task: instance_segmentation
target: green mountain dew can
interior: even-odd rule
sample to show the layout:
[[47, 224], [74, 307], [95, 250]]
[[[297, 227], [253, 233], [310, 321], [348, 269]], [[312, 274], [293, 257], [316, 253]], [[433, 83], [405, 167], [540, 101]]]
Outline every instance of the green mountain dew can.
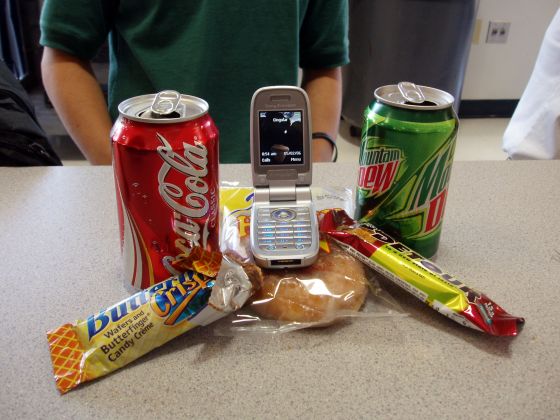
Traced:
[[357, 195], [356, 218], [362, 222], [369, 222], [425, 257], [430, 258], [436, 253], [439, 244], [458, 127], [458, 119], [452, 107], [454, 100], [453, 96], [441, 90], [402, 81], [397, 85], [388, 85], [375, 89], [375, 100], [366, 108], [361, 138]]

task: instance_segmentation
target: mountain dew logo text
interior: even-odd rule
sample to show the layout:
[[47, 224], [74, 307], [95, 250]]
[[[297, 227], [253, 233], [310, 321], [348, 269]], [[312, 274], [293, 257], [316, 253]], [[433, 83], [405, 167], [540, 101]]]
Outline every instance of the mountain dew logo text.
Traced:
[[370, 150], [366, 150], [360, 157], [360, 164], [358, 180], [358, 187], [362, 189], [366, 192], [367, 197], [377, 196], [387, 191], [393, 183], [396, 177], [401, 158], [401, 152], [399, 149], [382, 147]]
[[424, 220], [423, 233], [429, 233], [439, 226], [443, 218], [449, 180], [453, 158], [452, 148], [454, 143], [450, 142], [446, 147], [442, 149], [435, 155], [431, 159], [421, 170], [411, 192], [407, 207], [409, 213], [424, 213]]

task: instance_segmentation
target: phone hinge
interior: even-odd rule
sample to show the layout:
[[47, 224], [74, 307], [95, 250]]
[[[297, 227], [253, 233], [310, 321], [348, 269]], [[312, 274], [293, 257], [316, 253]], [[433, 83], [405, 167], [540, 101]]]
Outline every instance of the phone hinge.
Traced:
[[294, 201], [297, 199], [296, 188], [295, 184], [292, 182], [287, 184], [286, 181], [281, 181], [269, 180], [269, 201]]
[[255, 187], [254, 192], [254, 202], [261, 204], [269, 202], [293, 201], [302, 202], [311, 201], [312, 197], [311, 188], [308, 186], [289, 187], [285, 186], [280, 187], [276, 186], [272, 186], [268, 187]]

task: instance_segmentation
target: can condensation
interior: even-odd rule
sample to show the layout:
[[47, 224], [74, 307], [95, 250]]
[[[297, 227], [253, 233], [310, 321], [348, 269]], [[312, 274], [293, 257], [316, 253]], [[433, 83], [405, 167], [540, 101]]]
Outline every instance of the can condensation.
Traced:
[[119, 116], [113, 127], [111, 134], [122, 254], [124, 267], [125, 284], [137, 289], [144, 289], [175, 274], [172, 264], [179, 254], [188, 254], [193, 247], [200, 246], [211, 251], [219, 251], [219, 176], [218, 131], [208, 112], [208, 103], [201, 98], [180, 94], [174, 91], [164, 91], [157, 94], [142, 95], [123, 101], [119, 106]]
[[423, 256], [432, 257], [438, 250], [458, 127], [458, 119], [452, 107], [455, 98], [448, 93], [438, 89], [402, 82], [397, 85], [382, 86], [374, 91], [375, 98], [365, 111], [361, 140], [357, 194], [356, 219], [370, 223], [398, 239]]

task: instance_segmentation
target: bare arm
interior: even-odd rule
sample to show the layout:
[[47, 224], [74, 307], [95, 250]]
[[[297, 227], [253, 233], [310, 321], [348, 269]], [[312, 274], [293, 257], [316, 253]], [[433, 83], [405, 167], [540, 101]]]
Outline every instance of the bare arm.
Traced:
[[[312, 116], [312, 128], [314, 132], [324, 132], [330, 135], [335, 142], [338, 134], [339, 123], [341, 112], [342, 86], [341, 75], [341, 67], [332, 69], [320, 70], [304, 69], [303, 74], [302, 86], [306, 91], [309, 97]], [[331, 161], [333, 151], [331, 145], [327, 140], [321, 139], [313, 139], [313, 161], [317, 162], [322, 161]]]
[[54, 106], [66, 129], [90, 163], [96, 165], [111, 164], [111, 153], [109, 135], [112, 124], [103, 94], [89, 63], [55, 49], [45, 47], [41, 64], [43, 83], [50, 99]]

